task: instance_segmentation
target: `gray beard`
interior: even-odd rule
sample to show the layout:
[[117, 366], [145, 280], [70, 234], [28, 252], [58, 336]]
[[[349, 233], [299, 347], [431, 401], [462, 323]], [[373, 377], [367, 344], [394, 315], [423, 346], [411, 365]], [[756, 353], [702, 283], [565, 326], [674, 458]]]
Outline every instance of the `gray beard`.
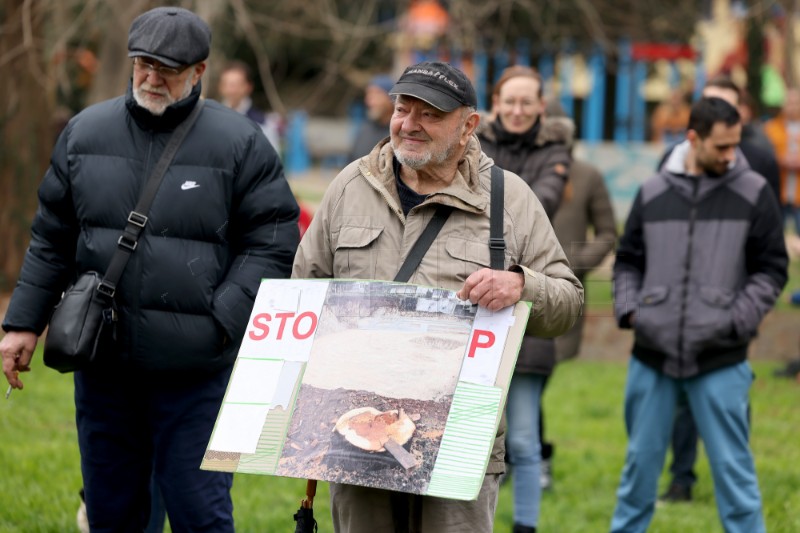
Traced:
[[167, 108], [175, 103], [184, 99], [190, 95], [193, 88], [192, 81], [192, 76], [190, 75], [186, 80], [182, 93], [178, 99], [173, 100], [171, 96], [167, 93], [167, 99], [164, 103], [158, 104], [153, 103], [143, 93], [141, 86], [133, 89], [133, 95], [134, 99], [139, 106], [146, 109], [155, 116], [159, 116], [163, 115]]
[[400, 164], [415, 170], [419, 170], [431, 163], [438, 165], [449, 159], [453, 154], [458, 145], [457, 143], [454, 143], [445, 150], [435, 155], [432, 151], [424, 155], [420, 156], [407, 156], [398, 151], [398, 150], [393, 138], [391, 142], [394, 154]]
[[415, 170], [419, 170], [423, 168], [430, 162], [432, 158], [432, 154], [430, 152], [424, 156], [418, 157], [408, 157], [403, 155], [395, 149], [394, 154], [400, 164]]

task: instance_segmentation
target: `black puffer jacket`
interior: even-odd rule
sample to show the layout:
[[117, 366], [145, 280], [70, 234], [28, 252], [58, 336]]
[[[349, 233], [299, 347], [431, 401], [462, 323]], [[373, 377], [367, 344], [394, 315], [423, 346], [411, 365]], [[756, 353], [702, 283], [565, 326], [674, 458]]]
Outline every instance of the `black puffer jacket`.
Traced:
[[[261, 279], [288, 277], [299, 238], [297, 220], [299, 211], [276, 154], [256, 124], [210, 99], [177, 153], [155, 197], [143, 235], [120, 280], [116, 298], [120, 313], [116, 343], [106, 350], [140, 368], [189, 371], [218, 369], [233, 362]], [[129, 212], [135, 207], [141, 188], [161, 154], [174, 128], [188, 116], [200, 96], [200, 83], [188, 98], [173, 105], [158, 118], [136, 104], [129, 87], [127, 95], [91, 106], [72, 119], [56, 143], [49, 168], [39, 189], [39, 208], [32, 226], [32, 240], [2, 328], [42, 333], [64, 288], [82, 272], [106, 270]], [[223, 349], [224, 337], [234, 340]]]

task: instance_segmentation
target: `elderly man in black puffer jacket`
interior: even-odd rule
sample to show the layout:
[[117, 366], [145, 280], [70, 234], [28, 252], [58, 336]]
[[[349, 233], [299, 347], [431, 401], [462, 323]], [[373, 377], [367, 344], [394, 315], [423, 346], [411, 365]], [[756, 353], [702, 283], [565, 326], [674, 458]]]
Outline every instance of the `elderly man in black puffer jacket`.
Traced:
[[[233, 531], [230, 473], [202, 472], [199, 468], [261, 278], [288, 277], [298, 240], [298, 209], [276, 154], [256, 124], [214, 101], [208, 101], [174, 158], [153, 201], [146, 226], [118, 284], [115, 299], [119, 309], [116, 338], [102, 346], [94, 366], [74, 373], [76, 416], [88, 515], [92, 531], [141, 531], [149, 514], [148, 486], [152, 472], [164, 497], [173, 530]], [[211, 39], [210, 29], [198, 16], [184, 9], [165, 7], [146, 12], [132, 23], [128, 45], [134, 71], [127, 95], [91, 106], [72, 119], [60, 136], [39, 192], [40, 205], [32, 228], [32, 239], [2, 327], [8, 333], [0, 344], [4, 372], [12, 388], [23, 388], [17, 373], [28, 371], [34, 347], [64, 289], [84, 271], [105, 271], [141, 189], [175, 128], [188, 116], [198, 102]]]

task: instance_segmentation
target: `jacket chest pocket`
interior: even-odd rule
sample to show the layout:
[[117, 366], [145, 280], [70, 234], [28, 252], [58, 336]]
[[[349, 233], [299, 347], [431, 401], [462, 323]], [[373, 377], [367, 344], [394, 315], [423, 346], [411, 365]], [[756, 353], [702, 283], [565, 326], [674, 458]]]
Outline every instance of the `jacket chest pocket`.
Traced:
[[449, 261], [452, 265], [452, 272], [457, 275], [459, 281], [464, 281], [472, 273], [483, 268], [490, 268], [490, 253], [488, 245], [488, 241], [477, 241], [456, 237], [449, 237], [446, 241], [445, 247]]
[[379, 259], [379, 250], [376, 242], [385, 229], [382, 227], [342, 226], [335, 244], [334, 255], [334, 277], [342, 278], [376, 279], [376, 266]]

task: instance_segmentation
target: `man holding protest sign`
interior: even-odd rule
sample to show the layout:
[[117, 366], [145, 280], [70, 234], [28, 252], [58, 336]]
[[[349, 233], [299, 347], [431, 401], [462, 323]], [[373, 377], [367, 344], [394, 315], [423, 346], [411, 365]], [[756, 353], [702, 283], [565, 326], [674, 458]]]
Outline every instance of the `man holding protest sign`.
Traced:
[[[396, 99], [390, 126], [390, 140], [380, 142], [369, 155], [350, 164], [332, 182], [298, 251], [292, 277], [391, 280], [432, 218], [440, 218], [441, 206], [451, 207], [437, 235], [408, 280], [412, 283], [457, 290], [460, 297], [495, 311], [525, 299], [534, 303], [526, 331], [537, 336], [557, 336], [568, 330], [580, 312], [584, 290], [571, 271], [541, 204], [521, 179], [510, 172], [504, 175], [503, 218], [504, 270], [490, 270], [490, 179], [493, 161], [483, 153], [474, 132], [479, 122], [474, 88], [463, 73], [447, 63], [425, 62], [407, 68], [390, 92]], [[499, 428], [483, 485], [476, 501], [460, 501], [331, 483], [331, 505], [335, 531], [350, 533], [407, 530], [429, 532], [492, 531], [500, 475], [503, 471], [505, 421]]]

